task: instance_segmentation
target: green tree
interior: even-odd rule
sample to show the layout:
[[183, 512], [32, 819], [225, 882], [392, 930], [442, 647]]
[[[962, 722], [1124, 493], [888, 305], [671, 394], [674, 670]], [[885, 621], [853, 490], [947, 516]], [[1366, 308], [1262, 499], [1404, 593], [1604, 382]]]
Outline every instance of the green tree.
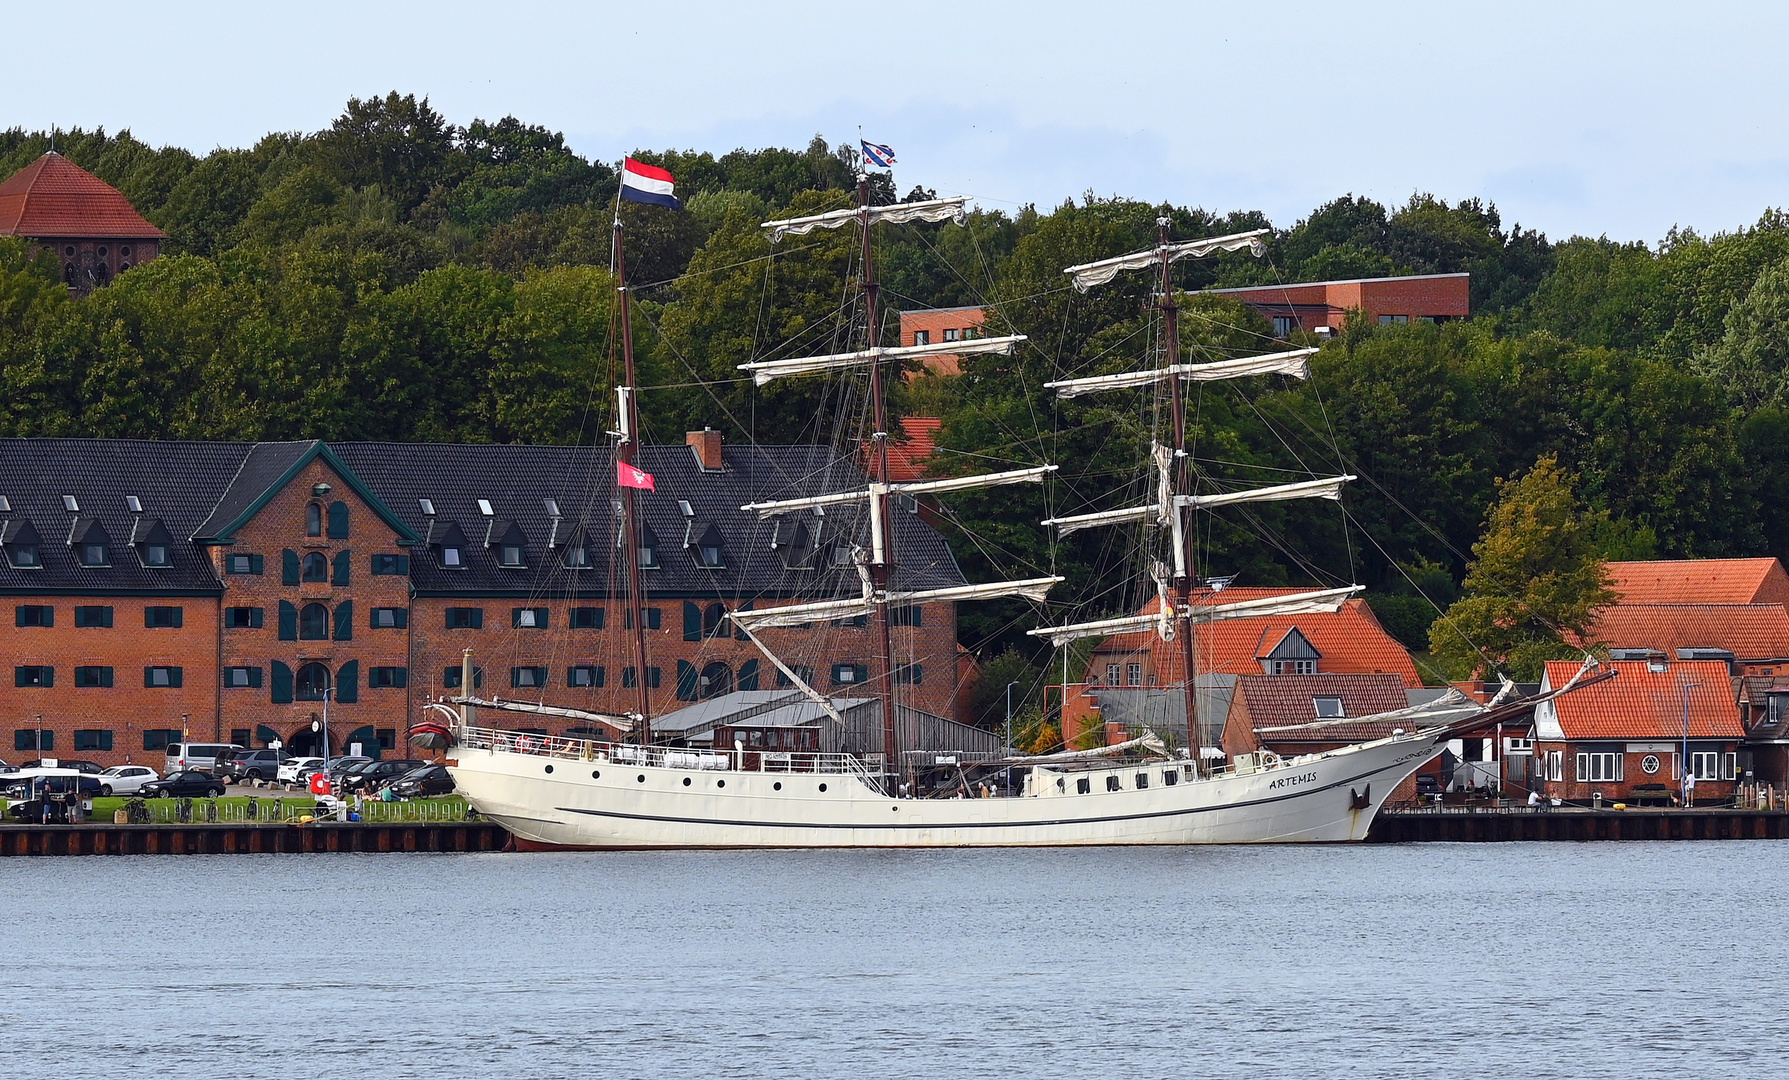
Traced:
[[1453, 678], [1468, 678], [1489, 668], [1523, 682], [1538, 680], [1546, 660], [1576, 656], [1580, 651], [1565, 639], [1587, 640], [1594, 612], [1615, 600], [1594, 536], [1603, 515], [1582, 508], [1573, 491], [1575, 478], [1546, 456], [1518, 479], [1498, 482], [1499, 497], [1488, 518], [1485, 533], [1473, 549], [1475, 557], [1463, 584], [1463, 595], [1430, 630], [1430, 650], [1437, 661]]
[[1773, 264], [1760, 273], [1745, 296], [1726, 313], [1721, 341], [1696, 351], [1693, 360], [1693, 368], [1725, 387], [1740, 405], [1750, 411], [1766, 404], [1782, 405], [1789, 396], [1789, 259]]

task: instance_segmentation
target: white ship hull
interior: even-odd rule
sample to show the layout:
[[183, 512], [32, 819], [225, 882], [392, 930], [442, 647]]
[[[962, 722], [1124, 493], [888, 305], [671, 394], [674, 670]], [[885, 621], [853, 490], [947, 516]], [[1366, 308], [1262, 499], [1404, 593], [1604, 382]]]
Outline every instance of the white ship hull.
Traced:
[[459, 790], [480, 813], [502, 824], [525, 846], [591, 849], [750, 848], [889, 848], [1328, 842], [1363, 841], [1376, 813], [1397, 786], [1437, 752], [1443, 733], [1424, 731], [1285, 761], [1270, 768], [1191, 779], [1186, 765], [1163, 761], [1036, 771], [1023, 796], [964, 799], [889, 798], [855, 771], [740, 771], [728, 755], [683, 755], [688, 768], [621, 761], [636, 748], [614, 747], [615, 758], [584, 748], [457, 747], [450, 768]]

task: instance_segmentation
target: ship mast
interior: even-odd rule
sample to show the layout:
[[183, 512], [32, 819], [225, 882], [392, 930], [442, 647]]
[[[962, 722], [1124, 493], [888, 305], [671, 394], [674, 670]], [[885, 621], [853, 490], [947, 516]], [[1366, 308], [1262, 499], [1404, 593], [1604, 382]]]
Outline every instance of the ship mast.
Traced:
[[[623, 545], [628, 581], [628, 601], [627, 622], [632, 624], [636, 678], [639, 742], [648, 747], [652, 741], [642, 582], [639, 561], [640, 532], [638, 522], [636, 488], [621, 485], [624, 540]], [[620, 217], [618, 202], [613, 228], [613, 255], [619, 299], [624, 363], [623, 385], [617, 388], [620, 432], [617, 459], [626, 466], [635, 467], [639, 442], [639, 419], [637, 401], [635, 361], [631, 333], [630, 294], [626, 284], [623, 222]]]
[[[1180, 636], [1184, 671], [1184, 701], [1188, 738], [1193, 754], [1195, 773], [1203, 768], [1203, 741], [1199, 730], [1193, 625], [1188, 621], [1196, 564], [1196, 536], [1194, 531], [1184, 527], [1184, 509], [1178, 500], [1179, 496], [1192, 494], [1189, 488], [1190, 457], [1187, 452], [1184, 392], [1180, 378], [1170, 378], [1171, 419], [1174, 439], [1174, 456], [1171, 468], [1169, 493], [1174, 499], [1172, 506], [1176, 527], [1169, 533], [1178, 548], [1174, 589], [1181, 620]], [[1167, 364], [1172, 371], [1179, 363], [1178, 308], [1174, 297], [1171, 276], [1172, 261], [1168, 235], [1169, 217], [1158, 217], [1158, 250], [1160, 254], [1161, 300]]]
[[[873, 493], [870, 500], [873, 545], [868, 568], [874, 590], [886, 594], [894, 566], [888, 467], [888, 435], [883, 383], [883, 363], [879, 356], [869, 363], [870, 398], [873, 404], [872, 459]], [[885, 772], [892, 777], [900, 767], [893, 685], [893, 652], [889, 604], [875, 605], [880, 666], [877, 682], [877, 695], [882, 707]], [[867, 172], [859, 178], [858, 190], [863, 266], [861, 287], [865, 300], [867, 348], [873, 352], [881, 345], [878, 304], [880, 287], [875, 278], [870, 210], [870, 185]]]

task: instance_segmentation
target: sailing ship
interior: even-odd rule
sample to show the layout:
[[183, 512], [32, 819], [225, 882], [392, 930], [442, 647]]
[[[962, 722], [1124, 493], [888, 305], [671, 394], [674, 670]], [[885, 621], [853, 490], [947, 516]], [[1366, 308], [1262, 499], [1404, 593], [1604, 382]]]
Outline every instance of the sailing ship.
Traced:
[[[868, 176], [859, 179], [856, 208], [763, 223], [773, 241], [822, 229], [856, 228], [861, 239], [861, 290], [868, 340], [857, 350], [741, 364], [759, 386], [786, 377], [868, 372], [868, 481], [851, 489], [747, 504], [760, 520], [846, 507], [868, 513], [867, 546], [852, 546], [857, 594], [729, 613], [728, 618], [797, 692], [842, 726], [836, 704], [766, 643], [762, 631], [864, 616], [874, 624], [879, 660], [870, 680], [880, 707], [883, 747], [879, 761], [842, 752], [747, 753], [744, 746], [699, 749], [655, 744], [647, 680], [639, 678], [635, 713], [626, 716], [576, 713], [630, 731], [625, 741], [519, 733], [479, 722], [492, 707], [570, 716], [577, 711], [461, 697], [435, 707], [443, 720], [425, 723], [412, 736], [450, 751], [449, 769], [471, 806], [509, 829], [523, 846], [566, 848], [928, 847], [1361, 841], [1393, 790], [1451, 740], [1532, 707], [1535, 699], [1478, 704], [1455, 690], [1428, 704], [1373, 718], [1398, 725], [1384, 738], [1286, 759], [1264, 751], [1217, 763], [1200, 753], [1195, 629], [1225, 619], [1335, 611], [1363, 588], [1353, 585], [1223, 603], [1198, 573], [1189, 515], [1236, 503], [1339, 497], [1347, 475], [1214, 494], [1193, 492], [1183, 384], [1273, 374], [1308, 378], [1311, 348], [1196, 364], [1181, 362], [1171, 266], [1178, 260], [1227, 250], [1263, 254], [1266, 229], [1186, 242], [1171, 240], [1163, 217], [1153, 248], [1066, 269], [1083, 292], [1131, 270], [1159, 272], [1163, 347], [1145, 369], [1048, 383], [1062, 398], [1147, 386], [1168, 391], [1171, 440], [1150, 447], [1156, 497], [1142, 506], [1046, 519], [1059, 535], [1094, 527], [1142, 524], [1155, 532], [1168, 556], [1149, 568], [1158, 603], [1146, 614], [1044, 626], [1029, 632], [1062, 647], [1078, 639], [1147, 630], [1180, 645], [1189, 752], [1147, 734], [1112, 747], [1006, 759], [1000, 765], [1023, 772], [1023, 782], [989, 798], [926, 797], [901, 768], [890, 617], [903, 606], [1020, 597], [1040, 603], [1063, 578], [1052, 576], [924, 589], [900, 587], [891, 507], [895, 499], [1044, 481], [1057, 467], [1049, 464], [977, 475], [899, 482], [891, 480], [885, 378], [898, 365], [940, 354], [1009, 354], [1026, 339], [1018, 334], [907, 346], [881, 345], [873, 239], [877, 225], [966, 220], [966, 196], [873, 206]], [[625, 470], [637, 460], [639, 420], [620, 215], [613, 229], [625, 374], [617, 393], [616, 459]], [[631, 605], [642, 600], [636, 491], [621, 486], [619, 530]], [[647, 669], [644, 619], [634, 619], [633, 646], [638, 671]], [[461, 686], [474, 686], [470, 653]]]

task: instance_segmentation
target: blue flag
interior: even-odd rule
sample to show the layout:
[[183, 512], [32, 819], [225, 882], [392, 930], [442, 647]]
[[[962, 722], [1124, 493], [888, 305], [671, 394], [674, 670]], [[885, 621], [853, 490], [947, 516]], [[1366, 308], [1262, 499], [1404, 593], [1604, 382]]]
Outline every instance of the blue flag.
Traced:
[[872, 144], [866, 141], [860, 140], [863, 156], [867, 164], [882, 168], [889, 168], [896, 162], [895, 153], [889, 146], [878, 144]]

